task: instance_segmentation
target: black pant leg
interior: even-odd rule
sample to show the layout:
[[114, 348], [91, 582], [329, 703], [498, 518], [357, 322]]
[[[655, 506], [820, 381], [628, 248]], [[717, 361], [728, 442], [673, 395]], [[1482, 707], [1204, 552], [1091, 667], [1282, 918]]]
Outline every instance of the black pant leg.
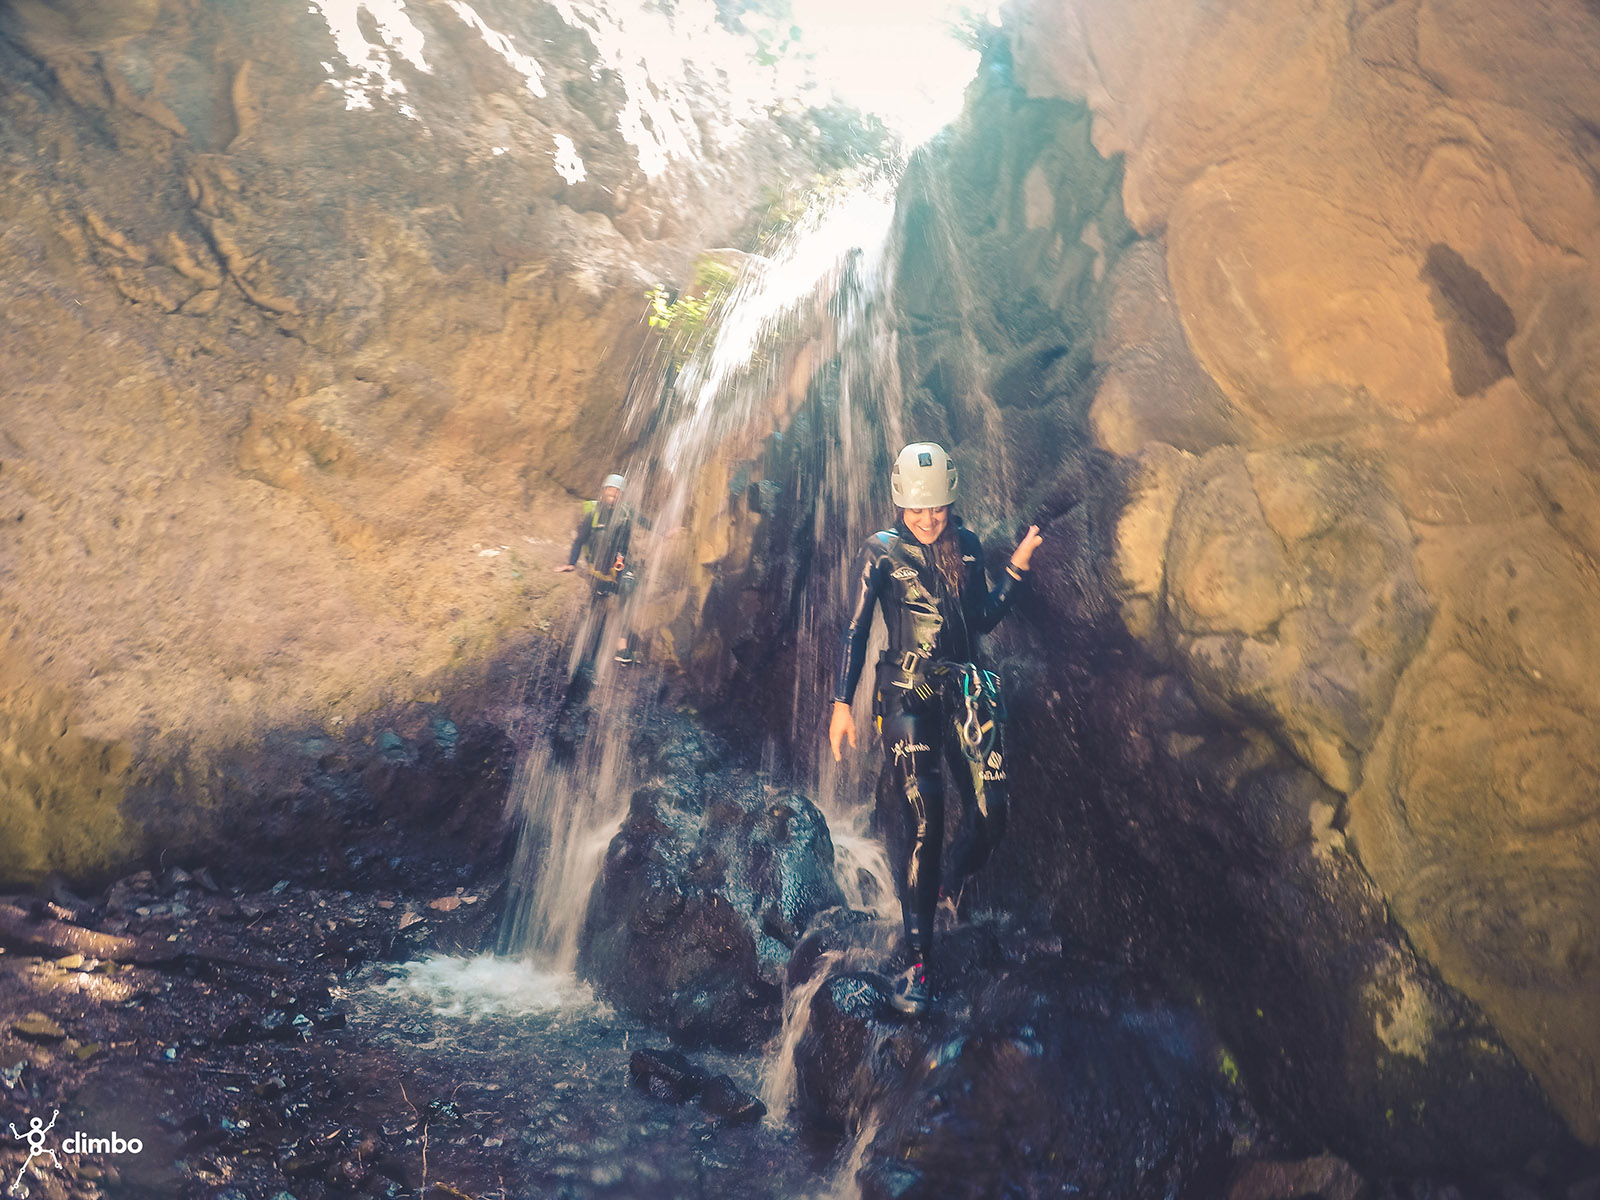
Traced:
[[907, 941], [914, 955], [925, 960], [931, 950], [934, 915], [939, 895], [944, 821], [944, 787], [938, 764], [939, 720], [937, 706], [931, 712], [910, 711], [892, 699], [882, 720], [882, 735], [891, 775], [890, 792], [901, 812], [882, 824], [899, 835], [890, 838], [891, 861], [901, 886], [901, 901]]
[[610, 593], [596, 589], [592, 594], [588, 613], [585, 619], [584, 648], [580, 658], [580, 665], [592, 667], [597, 660], [603, 642], [604, 632], [610, 613]]

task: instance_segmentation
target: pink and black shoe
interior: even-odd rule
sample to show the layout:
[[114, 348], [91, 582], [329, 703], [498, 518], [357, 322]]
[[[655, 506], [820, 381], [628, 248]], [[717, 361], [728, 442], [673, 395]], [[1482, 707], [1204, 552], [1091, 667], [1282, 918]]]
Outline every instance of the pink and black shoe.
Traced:
[[912, 1017], [919, 1017], [925, 1014], [929, 1006], [931, 997], [925, 964], [919, 961], [914, 963], [895, 980], [889, 1003], [898, 1011]]

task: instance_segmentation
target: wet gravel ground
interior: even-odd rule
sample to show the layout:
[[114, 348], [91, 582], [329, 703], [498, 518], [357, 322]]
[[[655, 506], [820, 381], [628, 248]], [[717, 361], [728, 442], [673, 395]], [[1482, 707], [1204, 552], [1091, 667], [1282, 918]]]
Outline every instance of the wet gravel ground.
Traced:
[[[434, 1200], [819, 1199], [837, 1194], [851, 1148], [777, 1122], [740, 1123], [693, 1099], [672, 1103], [670, 1080], [657, 1075], [654, 1094], [636, 1086], [629, 1068], [645, 1049], [666, 1046], [665, 1036], [597, 1004], [577, 982], [480, 953], [497, 927], [500, 897], [494, 884], [434, 884], [422, 893], [378, 885], [351, 891], [287, 881], [252, 888], [222, 885], [206, 871], [130, 875], [90, 901], [55, 887], [49, 896], [0, 897], [0, 1196], [54, 1200], [320, 1200], [367, 1196]], [[1310, 1195], [1387, 1200], [1600, 1200], [1600, 1174], [1580, 1163], [1554, 1186], [1528, 1179], [1363, 1181], [1348, 1165], [1327, 1156], [1299, 1160], [1264, 1143], [1241, 1158], [1227, 1192], [1231, 1200], [1287, 1200]], [[759, 1058], [704, 1052], [688, 1056], [709, 1076], [730, 1075], [735, 1089], [759, 1092]], [[111, 1146], [82, 1147], [80, 1138], [109, 1139]]]
[[[474, 956], [493, 928], [496, 896], [464, 888], [426, 897], [314, 889], [287, 882], [248, 892], [220, 886], [205, 871], [123, 879], [91, 904], [67, 895], [0, 899], [0, 1185], [16, 1197], [308, 1200], [346, 1196], [514, 1198], [711, 1197], [793, 1199], [827, 1192], [836, 1148], [770, 1122], [743, 1125], [713, 1115], [692, 1100], [675, 1105], [630, 1084], [630, 1056], [666, 1039], [593, 1003], [573, 982], [541, 977], [526, 966]], [[758, 1090], [759, 1060], [706, 1054], [690, 1058], [751, 1092]], [[75, 1136], [121, 1140], [122, 1151], [69, 1154]], [[55, 1125], [30, 1144], [31, 1120]]]

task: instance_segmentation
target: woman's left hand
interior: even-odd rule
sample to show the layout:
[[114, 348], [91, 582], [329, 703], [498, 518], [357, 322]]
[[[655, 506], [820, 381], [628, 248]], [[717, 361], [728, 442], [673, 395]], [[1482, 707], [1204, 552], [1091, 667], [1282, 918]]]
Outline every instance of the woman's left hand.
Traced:
[[1041, 545], [1043, 540], [1037, 525], [1030, 525], [1022, 540], [1011, 557], [1011, 564], [1019, 571], [1026, 571], [1030, 569], [1031, 555]]

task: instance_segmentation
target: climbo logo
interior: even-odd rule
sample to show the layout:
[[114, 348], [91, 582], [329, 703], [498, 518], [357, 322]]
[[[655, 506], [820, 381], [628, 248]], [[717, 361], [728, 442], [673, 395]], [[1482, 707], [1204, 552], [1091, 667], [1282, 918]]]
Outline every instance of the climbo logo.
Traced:
[[[62, 1169], [62, 1164], [55, 1150], [46, 1146], [47, 1135], [54, 1126], [59, 1115], [56, 1110], [47, 1125], [40, 1117], [32, 1117], [26, 1131], [19, 1132], [14, 1122], [9, 1125], [13, 1139], [28, 1142], [28, 1156], [7, 1191], [7, 1195], [16, 1195], [36, 1158], [47, 1158], [55, 1168]], [[145, 1146], [140, 1138], [123, 1138], [116, 1130], [108, 1137], [91, 1137], [80, 1132], [71, 1133], [62, 1143], [60, 1152], [74, 1156], [89, 1154], [140, 1154]], [[41, 1168], [33, 1168], [36, 1175]]]
[[892, 745], [891, 749], [894, 760], [898, 764], [902, 758], [915, 753], [930, 753], [930, 745], [919, 743], [910, 743], [903, 741], [897, 741]]
[[8, 1190], [8, 1194], [15, 1194], [22, 1184], [23, 1178], [35, 1158], [48, 1156], [54, 1165], [59, 1169], [61, 1165], [55, 1151], [45, 1147], [46, 1135], [54, 1125], [59, 1114], [56, 1110], [47, 1126], [39, 1117], [32, 1118], [26, 1133], [19, 1133], [14, 1123], [9, 1124], [14, 1139], [27, 1141], [29, 1146], [28, 1156]]
[[70, 1155], [93, 1154], [137, 1154], [142, 1152], [143, 1144], [140, 1138], [123, 1139], [117, 1131], [113, 1131], [109, 1138], [98, 1138], [86, 1136], [80, 1132], [74, 1132], [62, 1145], [62, 1151]]

